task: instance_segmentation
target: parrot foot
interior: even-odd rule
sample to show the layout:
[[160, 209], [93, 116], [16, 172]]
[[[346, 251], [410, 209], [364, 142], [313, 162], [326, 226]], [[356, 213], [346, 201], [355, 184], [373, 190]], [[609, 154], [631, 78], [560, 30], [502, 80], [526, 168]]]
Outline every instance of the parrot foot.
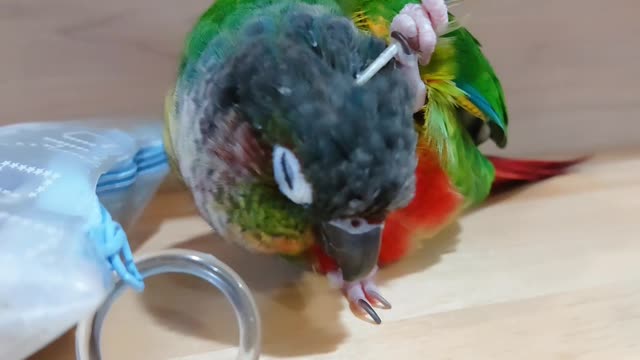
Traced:
[[402, 45], [402, 51], [399, 51], [395, 58], [397, 62], [400, 66], [399, 69], [407, 80], [410, 87], [414, 92], [415, 96], [413, 111], [417, 112], [421, 110], [425, 103], [426, 95], [426, 86], [420, 74], [418, 63], [417, 55], [413, 53], [408, 45], [408, 40], [400, 33], [392, 31], [391, 36]]
[[397, 52], [396, 59], [415, 93], [414, 113], [418, 111], [424, 106], [426, 95], [426, 87], [420, 73], [418, 63], [424, 65], [428, 64], [434, 51], [438, 37], [436, 33], [444, 33], [448, 25], [448, 11], [444, 0], [422, 0], [422, 4], [407, 4], [393, 20], [391, 26], [391, 36], [402, 44], [403, 51]]
[[377, 271], [376, 267], [369, 276], [363, 280], [352, 282], [348, 282], [344, 281], [340, 270], [328, 273], [327, 276], [333, 287], [341, 289], [344, 295], [349, 302], [352, 308], [365, 313], [377, 324], [381, 324], [381, 319], [372, 306], [383, 309], [389, 309], [392, 307], [390, 302], [383, 297], [380, 292], [373, 279]]
[[448, 26], [448, 9], [445, 0], [422, 0], [421, 4], [407, 4], [392, 21], [391, 28], [391, 32], [397, 32], [403, 35], [407, 40], [412, 49], [420, 54], [420, 63], [424, 65], [428, 64], [435, 49], [438, 36], [446, 31]]

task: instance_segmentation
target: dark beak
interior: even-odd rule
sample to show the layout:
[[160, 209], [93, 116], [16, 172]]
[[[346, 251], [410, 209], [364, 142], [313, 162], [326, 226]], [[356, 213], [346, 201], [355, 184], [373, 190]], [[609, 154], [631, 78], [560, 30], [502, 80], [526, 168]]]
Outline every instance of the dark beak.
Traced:
[[378, 224], [368, 227], [366, 231], [348, 231], [341, 227], [336, 226], [330, 223], [323, 223], [321, 226], [322, 233], [321, 240], [325, 253], [335, 260], [342, 272], [343, 279], [348, 282], [356, 281], [369, 275], [376, 265], [380, 250], [383, 224]]

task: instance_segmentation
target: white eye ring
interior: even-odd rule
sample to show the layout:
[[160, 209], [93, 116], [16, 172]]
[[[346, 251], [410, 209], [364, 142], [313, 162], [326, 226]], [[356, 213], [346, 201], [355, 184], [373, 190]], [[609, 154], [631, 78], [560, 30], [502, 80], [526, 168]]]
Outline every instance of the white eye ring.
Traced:
[[279, 188], [280, 192], [296, 204], [305, 205], [311, 204], [313, 199], [311, 186], [306, 180], [304, 176], [301, 172], [301, 167], [299, 162], [294, 154], [290, 150], [276, 144], [273, 151], [273, 163], [274, 177]]

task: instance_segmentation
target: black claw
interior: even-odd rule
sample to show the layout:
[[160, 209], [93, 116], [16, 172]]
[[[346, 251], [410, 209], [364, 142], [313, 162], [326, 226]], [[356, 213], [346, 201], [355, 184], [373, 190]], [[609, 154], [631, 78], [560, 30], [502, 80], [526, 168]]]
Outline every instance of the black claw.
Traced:
[[380, 325], [382, 321], [378, 315], [369, 303], [363, 299], [359, 299], [358, 301], [358, 305], [376, 322], [376, 324]]
[[400, 43], [403, 50], [406, 55], [410, 55], [412, 52], [412, 50], [409, 44], [408, 40], [404, 35], [397, 31], [393, 31], [390, 36], [395, 39]]
[[374, 291], [369, 291], [368, 290], [367, 295], [374, 299], [379, 303], [385, 307], [387, 309], [391, 309], [392, 307], [391, 303], [378, 293]]

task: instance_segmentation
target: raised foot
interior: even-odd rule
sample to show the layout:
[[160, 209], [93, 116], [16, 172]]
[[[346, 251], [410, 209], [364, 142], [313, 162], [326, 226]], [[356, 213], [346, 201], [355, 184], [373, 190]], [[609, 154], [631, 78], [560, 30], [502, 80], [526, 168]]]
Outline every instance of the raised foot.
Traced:
[[391, 28], [391, 32], [398, 32], [408, 39], [409, 45], [421, 55], [420, 61], [423, 65], [428, 63], [436, 45], [438, 34], [444, 33], [448, 26], [448, 10], [444, 0], [422, 0], [422, 4], [407, 4], [392, 21]]
[[345, 282], [340, 271], [331, 272], [327, 275], [330, 282], [333, 286], [342, 290], [343, 294], [349, 302], [352, 310], [358, 310], [360, 314], [366, 314], [377, 324], [381, 324], [382, 320], [374, 309], [374, 307], [382, 309], [389, 309], [393, 306], [381, 294], [373, 279], [377, 271], [376, 267], [368, 277], [363, 280], [354, 282]]
[[410, 85], [416, 93], [414, 111], [420, 110], [425, 103], [426, 89], [419, 70], [418, 63], [424, 65], [428, 64], [435, 49], [438, 35], [446, 31], [448, 24], [448, 10], [444, 0], [422, 0], [422, 4], [407, 4], [393, 20], [391, 26], [391, 35], [403, 45], [403, 51], [398, 53], [396, 58]]
[[426, 86], [420, 74], [420, 70], [418, 64], [418, 57], [412, 50], [408, 44], [407, 38], [399, 32], [392, 32], [391, 36], [402, 46], [402, 50], [395, 57], [400, 66], [399, 70], [402, 72], [414, 94], [415, 94], [413, 108], [414, 113], [420, 111], [425, 104], [426, 96]]

